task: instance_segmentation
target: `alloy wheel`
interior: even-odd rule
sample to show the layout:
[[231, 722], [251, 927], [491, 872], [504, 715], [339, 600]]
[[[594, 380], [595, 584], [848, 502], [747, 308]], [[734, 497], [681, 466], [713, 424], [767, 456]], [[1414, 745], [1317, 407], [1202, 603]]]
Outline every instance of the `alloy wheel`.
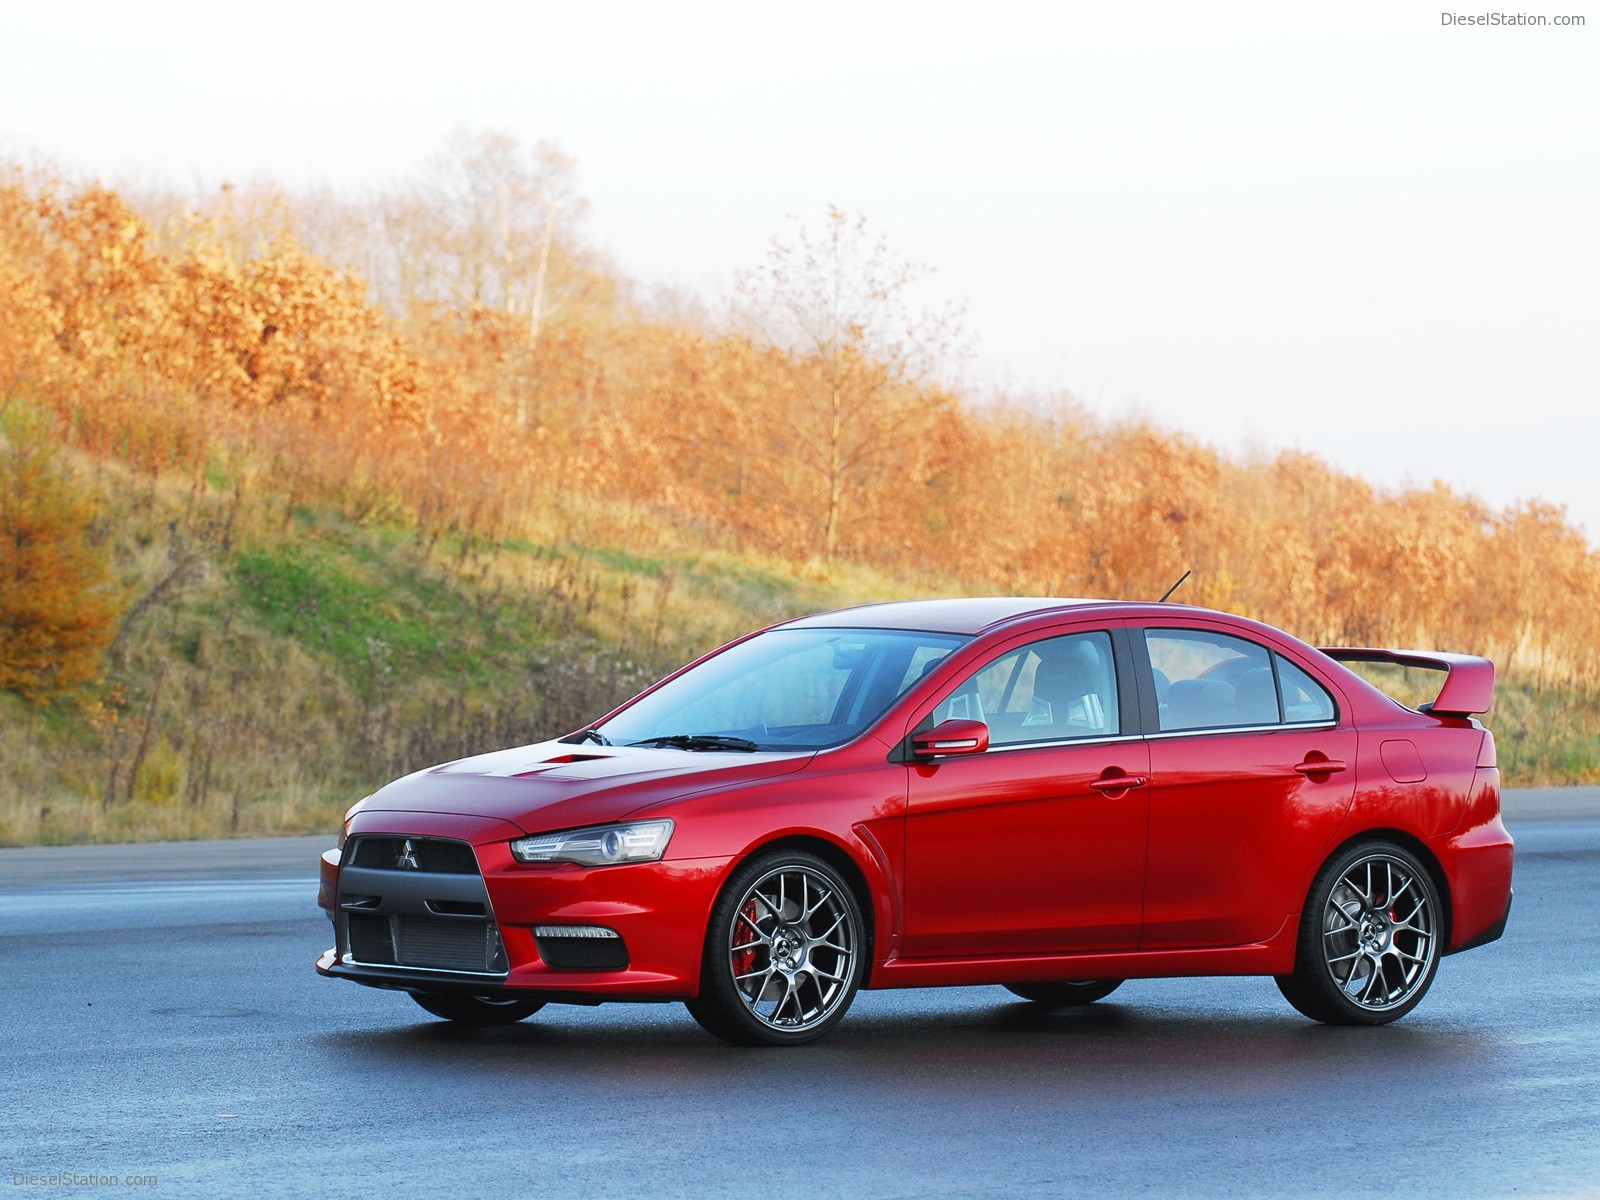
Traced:
[[750, 1015], [767, 1028], [787, 1033], [803, 1032], [824, 1022], [849, 997], [859, 939], [852, 912], [837, 884], [807, 866], [783, 865], [761, 876], [749, 887], [734, 909], [728, 943], [731, 972], [735, 989]]
[[1431, 896], [1412, 865], [1382, 852], [1361, 857], [1342, 872], [1330, 891], [1321, 922], [1324, 960], [1332, 981], [1346, 1000], [1366, 1011], [1383, 1012], [1404, 1004], [1427, 983], [1438, 948], [1436, 917]]

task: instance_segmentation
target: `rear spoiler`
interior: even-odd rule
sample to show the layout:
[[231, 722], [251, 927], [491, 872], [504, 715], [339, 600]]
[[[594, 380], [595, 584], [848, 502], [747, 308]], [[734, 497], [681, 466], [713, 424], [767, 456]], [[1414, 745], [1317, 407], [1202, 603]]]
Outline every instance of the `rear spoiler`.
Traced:
[[1446, 671], [1447, 676], [1436, 700], [1421, 706], [1420, 711], [1443, 716], [1466, 716], [1487, 712], [1492, 702], [1495, 673], [1494, 665], [1489, 659], [1471, 655], [1426, 651], [1362, 648], [1323, 648], [1322, 652], [1337, 661], [1381, 663]]

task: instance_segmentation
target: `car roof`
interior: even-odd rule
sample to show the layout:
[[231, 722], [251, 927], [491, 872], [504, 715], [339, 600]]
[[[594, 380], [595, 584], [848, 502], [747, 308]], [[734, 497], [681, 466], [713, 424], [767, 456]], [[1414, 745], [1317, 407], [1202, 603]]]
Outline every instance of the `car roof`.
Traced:
[[[789, 628], [866, 628], [911, 630], [976, 635], [1024, 617], [1071, 613], [1095, 609], [1113, 610], [1117, 616], [1137, 615], [1154, 607], [1147, 603], [1098, 599], [1033, 597], [980, 597], [882, 602], [803, 617], [785, 625]], [[1159, 611], [1208, 612], [1182, 605], [1166, 604]]]

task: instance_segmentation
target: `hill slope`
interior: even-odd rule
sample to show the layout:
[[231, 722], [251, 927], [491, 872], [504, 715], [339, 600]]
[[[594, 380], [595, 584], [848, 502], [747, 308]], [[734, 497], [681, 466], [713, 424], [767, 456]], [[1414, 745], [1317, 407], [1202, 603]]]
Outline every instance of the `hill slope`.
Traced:
[[[1444, 485], [1384, 491], [1304, 453], [1241, 459], [1142, 423], [1097, 423], [1061, 396], [1027, 403], [961, 394], [947, 382], [961, 356], [949, 318], [910, 310], [906, 287], [915, 277], [858, 220], [831, 210], [819, 235], [778, 243], [741, 290], [737, 311], [714, 319], [692, 304], [647, 303], [570, 227], [555, 229], [534, 199], [512, 211], [492, 197], [554, 195], [516, 183], [511, 147], [458, 161], [464, 189], [412, 189], [332, 208], [274, 193], [223, 192], [205, 207], [0, 169], [0, 842], [329, 829], [344, 806], [394, 775], [441, 759], [573, 728], [680, 661], [775, 618], [870, 599], [935, 594], [1157, 595], [1187, 567], [1186, 600], [1266, 620], [1322, 644], [1426, 645], [1491, 655], [1504, 671], [1498, 720], [1502, 761], [1514, 781], [1569, 781], [1600, 774], [1600, 557], [1554, 506], [1532, 501], [1496, 512]], [[448, 195], [477, 195], [495, 211], [449, 203]]]
[[300, 507], [289, 518], [218, 488], [182, 489], [103, 469], [80, 477], [102, 494], [115, 560], [136, 597], [109, 653], [110, 688], [104, 696], [37, 705], [0, 691], [0, 845], [332, 830], [347, 805], [398, 774], [453, 757], [564, 732], [631, 695], [667, 669], [755, 626], [821, 608], [927, 592], [861, 569], [839, 569], [826, 579], [788, 565], [719, 552], [668, 548], [652, 556], [552, 539], [474, 548], [457, 539], [425, 547], [413, 529], [355, 523], [334, 512]]
[[[902, 580], [854, 566], [823, 573], [780, 562], [665, 544], [655, 555], [563, 541], [512, 541], [491, 549], [441, 541], [428, 550], [412, 529], [353, 522], [331, 511], [299, 507], [285, 521], [277, 509], [213, 485], [185, 488], [102, 467], [79, 478], [103, 498], [114, 557], [137, 597], [109, 654], [113, 687], [102, 702], [34, 705], [0, 692], [0, 845], [332, 831], [346, 806], [395, 776], [439, 761], [565, 732], [637, 691], [661, 672], [746, 630], [784, 617], [852, 603], [972, 589]], [[1600, 779], [1600, 728], [1582, 695], [1504, 680], [1491, 721], [1508, 781], [1537, 783]]]

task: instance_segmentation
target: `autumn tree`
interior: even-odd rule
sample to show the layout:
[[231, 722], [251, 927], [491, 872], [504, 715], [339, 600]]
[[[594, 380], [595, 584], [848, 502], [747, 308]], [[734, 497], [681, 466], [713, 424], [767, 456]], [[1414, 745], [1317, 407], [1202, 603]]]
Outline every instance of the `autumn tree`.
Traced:
[[741, 277], [737, 316], [755, 337], [788, 353], [786, 386], [772, 394], [766, 415], [780, 433], [768, 451], [778, 459], [797, 466], [811, 477], [817, 552], [828, 562], [838, 557], [843, 531], [865, 496], [891, 475], [911, 469], [920, 441], [951, 401], [936, 385], [936, 372], [950, 363], [959, 333], [956, 315], [913, 308], [910, 293], [928, 271], [895, 258], [885, 242], [870, 235], [865, 218], [831, 206], [820, 235], [797, 226], [792, 240], [774, 239], [765, 264]]
[[378, 201], [379, 219], [392, 256], [393, 280], [405, 301], [429, 300], [461, 310], [484, 308], [517, 315], [536, 339], [546, 321], [594, 284], [578, 232], [588, 204], [577, 191], [574, 163], [551, 143], [541, 142], [530, 149], [504, 134], [460, 134], [451, 139], [445, 151], [431, 159], [419, 177]]
[[58, 267], [64, 256], [51, 243], [41, 215], [40, 191], [20, 169], [0, 164], [0, 332], [0, 397], [25, 384], [48, 378], [59, 349], [52, 326], [51, 274], [41, 266]]
[[[1269, 460], [1223, 454], [1169, 430], [1097, 418], [1064, 398], [957, 397], [949, 380], [954, 319], [913, 304], [923, 273], [870, 236], [862, 219], [831, 209], [821, 230], [778, 240], [762, 267], [742, 278], [733, 324], [692, 305], [640, 304], [577, 235], [570, 163], [504, 138], [462, 139], [424, 177], [368, 199], [288, 197], [269, 186], [225, 190], [198, 207], [180, 198], [133, 203], [121, 191], [0, 166], [0, 406], [20, 396], [55, 418], [49, 432], [6, 445], [4, 489], [12, 530], [44, 513], [61, 549], [48, 575], [92, 574], [91, 515], [74, 501], [70, 474], [37, 458], [38, 438], [120, 466], [135, 479], [187, 481], [194, 495], [220, 477], [268, 497], [286, 522], [300, 507], [330, 505], [354, 519], [414, 526], [427, 548], [453, 534], [460, 546], [562, 529], [564, 538], [654, 549], [668, 544], [754, 550], [798, 561], [855, 558], [924, 589], [1158, 596], [1185, 567], [1195, 569], [1180, 598], [1267, 619], [1318, 641], [1429, 644], [1489, 652], [1524, 678], [1600, 681], [1600, 556], [1563, 513], [1534, 504], [1498, 512], [1446, 487], [1381, 489], [1300, 452]], [[92, 661], [94, 589], [59, 588], [45, 607], [65, 628], [83, 618], [88, 655], [56, 667], [37, 648], [52, 638], [17, 563], [33, 532], [6, 546], [7, 685], [32, 689], [79, 679]]]
[[15, 415], [0, 428], [0, 688], [15, 690], [37, 702], [99, 678], [102, 652], [112, 638], [120, 600], [110, 576], [105, 548], [93, 534], [97, 508], [77, 487], [36, 425]]

